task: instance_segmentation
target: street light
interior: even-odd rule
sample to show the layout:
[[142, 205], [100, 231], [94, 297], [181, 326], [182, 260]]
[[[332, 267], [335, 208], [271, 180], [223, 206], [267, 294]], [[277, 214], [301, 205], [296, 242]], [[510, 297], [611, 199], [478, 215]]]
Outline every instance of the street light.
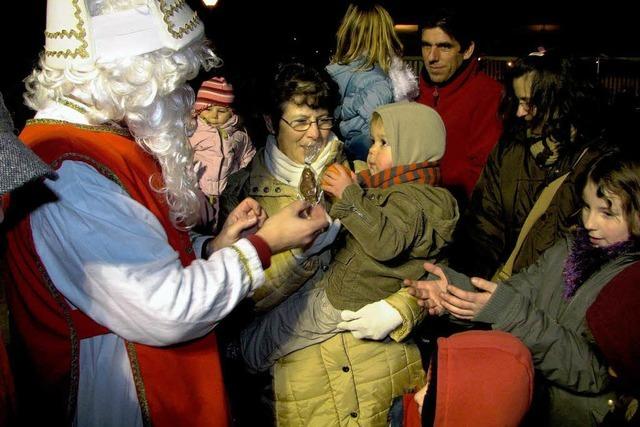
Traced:
[[418, 25], [416, 24], [396, 24], [395, 23], [394, 28], [397, 33], [414, 33], [418, 31]]
[[215, 7], [218, 2], [218, 0], [203, 0], [204, 5], [208, 7]]

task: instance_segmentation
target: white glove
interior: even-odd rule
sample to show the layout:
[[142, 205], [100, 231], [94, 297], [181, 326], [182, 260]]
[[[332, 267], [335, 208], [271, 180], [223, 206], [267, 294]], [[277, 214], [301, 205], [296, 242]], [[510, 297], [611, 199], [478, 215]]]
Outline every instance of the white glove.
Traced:
[[402, 318], [397, 310], [384, 300], [380, 300], [366, 305], [357, 311], [343, 310], [341, 314], [342, 321], [336, 326], [343, 331], [350, 331], [355, 338], [362, 339], [382, 340], [386, 337], [395, 329], [402, 324]]
[[293, 253], [298, 261], [303, 261], [314, 255], [315, 255], [321, 252], [335, 240], [341, 227], [341, 223], [339, 219], [331, 220], [331, 218], [327, 215], [328, 220], [330, 224], [327, 230], [318, 235], [314, 240], [311, 246], [301, 253], [294, 250]]

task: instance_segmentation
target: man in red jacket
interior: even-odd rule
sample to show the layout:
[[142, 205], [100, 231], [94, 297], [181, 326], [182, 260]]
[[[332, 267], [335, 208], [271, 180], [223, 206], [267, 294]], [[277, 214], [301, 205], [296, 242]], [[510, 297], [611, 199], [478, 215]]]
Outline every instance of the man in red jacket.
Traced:
[[489, 154], [501, 135], [502, 123], [498, 115], [498, 109], [502, 94], [502, 85], [478, 69], [477, 58], [474, 54], [476, 46], [469, 24], [465, 22], [463, 16], [451, 10], [443, 9], [434, 12], [426, 17], [421, 26], [421, 39], [424, 68], [420, 77], [420, 93], [418, 101], [437, 110], [444, 121], [447, 133], [447, 149], [441, 161], [442, 185], [451, 191], [462, 206], [466, 203], [476, 183]]

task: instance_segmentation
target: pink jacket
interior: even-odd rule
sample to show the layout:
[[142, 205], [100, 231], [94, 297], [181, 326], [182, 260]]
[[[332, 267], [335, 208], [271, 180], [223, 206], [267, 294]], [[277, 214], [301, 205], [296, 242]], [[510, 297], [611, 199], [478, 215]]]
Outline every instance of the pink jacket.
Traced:
[[239, 117], [234, 114], [224, 125], [215, 127], [208, 124], [198, 117], [196, 131], [190, 139], [191, 144], [194, 149], [194, 159], [199, 180], [199, 186], [204, 193], [210, 196], [217, 196], [221, 194], [225, 187], [229, 175], [246, 166], [253, 157], [256, 151], [244, 127], [239, 125]]

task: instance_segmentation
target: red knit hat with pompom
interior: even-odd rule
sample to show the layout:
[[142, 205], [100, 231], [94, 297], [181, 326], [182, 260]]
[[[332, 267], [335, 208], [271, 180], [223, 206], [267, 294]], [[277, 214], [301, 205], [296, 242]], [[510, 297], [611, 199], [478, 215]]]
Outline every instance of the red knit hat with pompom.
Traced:
[[198, 92], [194, 107], [196, 111], [200, 111], [206, 109], [212, 105], [216, 105], [228, 107], [233, 103], [234, 99], [233, 89], [232, 85], [227, 82], [224, 77], [214, 77], [203, 82]]

